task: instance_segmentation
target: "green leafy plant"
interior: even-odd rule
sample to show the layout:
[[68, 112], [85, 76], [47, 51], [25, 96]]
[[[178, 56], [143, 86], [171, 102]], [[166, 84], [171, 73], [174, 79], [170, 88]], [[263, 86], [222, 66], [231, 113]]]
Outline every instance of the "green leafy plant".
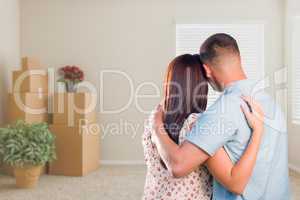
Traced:
[[33, 166], [43, 165], [48, 162], [50, 162], [56, 158], [55, 147], [55, 136], [50, 132], [46, 123], [28, 124], [23, 121], [19, 121], [13, 125], [6, 128], [0, 128], [0, 159], [5, 163], [9, 165], [14, 167]]

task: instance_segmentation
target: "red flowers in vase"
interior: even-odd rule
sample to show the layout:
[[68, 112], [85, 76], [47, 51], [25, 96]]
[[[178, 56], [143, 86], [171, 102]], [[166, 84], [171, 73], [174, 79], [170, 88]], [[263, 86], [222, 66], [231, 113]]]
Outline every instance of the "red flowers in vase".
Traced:
[[66, 66], [59, 69], [59, 73], [61, 76], [61, 78], [57, 81], [65, 83], [67, 92], [76, 92], [76, 85], [84, 80], [84, 73], [79, 67], [75, 66]]

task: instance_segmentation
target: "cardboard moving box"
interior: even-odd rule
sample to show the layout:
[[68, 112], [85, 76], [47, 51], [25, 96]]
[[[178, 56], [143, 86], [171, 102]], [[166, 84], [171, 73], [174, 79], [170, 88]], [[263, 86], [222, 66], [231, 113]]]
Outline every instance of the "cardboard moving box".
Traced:
[[[6, 119], [8, 123], [14, 123], [18, 120], [23, 120], [27, 123], [33, 123], [48, 122], [48, 94], [47, 96], [48, 88], [48, 74], [47, 70], [42, 70], [40, 63], [37, 59], [26, 57], [22, 59], [22, 71], [13, 71], [13, 94], [8, 94], [7, 109], [7, 114]], [[0, 163], [0, 172], [10, 175], [13, 175], [13, 168], [3, 163]], [[47, 170], [47, 165], [43, 169], [42, 174], [45, 174]], [[16, 84], [20, 84], [20, 88], [15, 88]]]
[[14, 93], [12, 94], [8, 94], [8, 113], [7, 111], [8, 116], [7, 117], [8, 123], [13, 123], [17, 121], [18, 120], [23, 120], [28, 123], [34, 123], [47, 122], [48, 120], [48, 95], [44, 93]]
[[35, 92], [47, 93], [48, 91], [48, 74], [47, 70], [43, 70], [39, 69], [40, 70], [15, 71], [13, 71], [13, 76], [12, 81], [13, 79], [13, 91], [14, 93], [19, 92], [28, 92], [37, 93]]
[[100, 127], [96, 124], [90, 124], [86, 126], [67, 127], [63, 125], [52, 125], [49, 127], [51, 132], [56, 136], [56, 146], [57, 160], [53, 161], [49, 166], [49, 174], [55, 175], [76, 176], [83, 176], [90, 172], [94, 171], [99, 168], [100, 154]]
[[55, 93], [54, 98], [53, 122], [53, 124], [57, 124], [71, 126], [79, 126], [85, 124], [96, 123], [96, 110], [97, 96], [93, 94], [87, 93]]
[[41, 67], [41, 65], [38, 59], [30, 57], [25, 57], [23, 58], [22, 59], [22, 70], [38, 69], [42, 68]]

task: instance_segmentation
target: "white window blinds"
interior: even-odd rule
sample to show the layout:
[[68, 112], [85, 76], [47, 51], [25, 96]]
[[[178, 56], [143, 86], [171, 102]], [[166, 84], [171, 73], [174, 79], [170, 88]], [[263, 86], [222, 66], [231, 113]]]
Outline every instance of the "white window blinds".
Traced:
[[296, 20], [295, 18], [293, 22], [292, 37], [292, 77], [292, 103], [292, 119], [295, 123], [299, 123], [300, 121], [300, 37], [299, 39], [300, 33], [300, 20], [298, 17]]
[[[195, 54], [198, 53], [201, 45], [208, 37], [216, 33], [225, 33], [229, 34], [234, 37], [237, 41], [239, 46], [242, 58], [243, 67], [249, 79], [259, 80], [263, 78], [264, 74], [264, 24], [176, 24], [176, 55], [179, 55], [187, 53]], [[220, 95], [211, 89], [213, 88], [209, 88], [208, 105], [211, 105], [217, 98]]]

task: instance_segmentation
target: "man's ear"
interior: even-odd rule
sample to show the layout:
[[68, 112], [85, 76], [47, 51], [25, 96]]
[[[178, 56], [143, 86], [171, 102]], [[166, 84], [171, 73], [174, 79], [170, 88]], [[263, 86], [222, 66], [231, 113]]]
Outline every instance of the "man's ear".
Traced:
[[212, 73], [210, 68], [207, 64], [203, 64], [204, 69], [206, 73], [206, 75], [209, 79], [212, 75], [211, 76]]

